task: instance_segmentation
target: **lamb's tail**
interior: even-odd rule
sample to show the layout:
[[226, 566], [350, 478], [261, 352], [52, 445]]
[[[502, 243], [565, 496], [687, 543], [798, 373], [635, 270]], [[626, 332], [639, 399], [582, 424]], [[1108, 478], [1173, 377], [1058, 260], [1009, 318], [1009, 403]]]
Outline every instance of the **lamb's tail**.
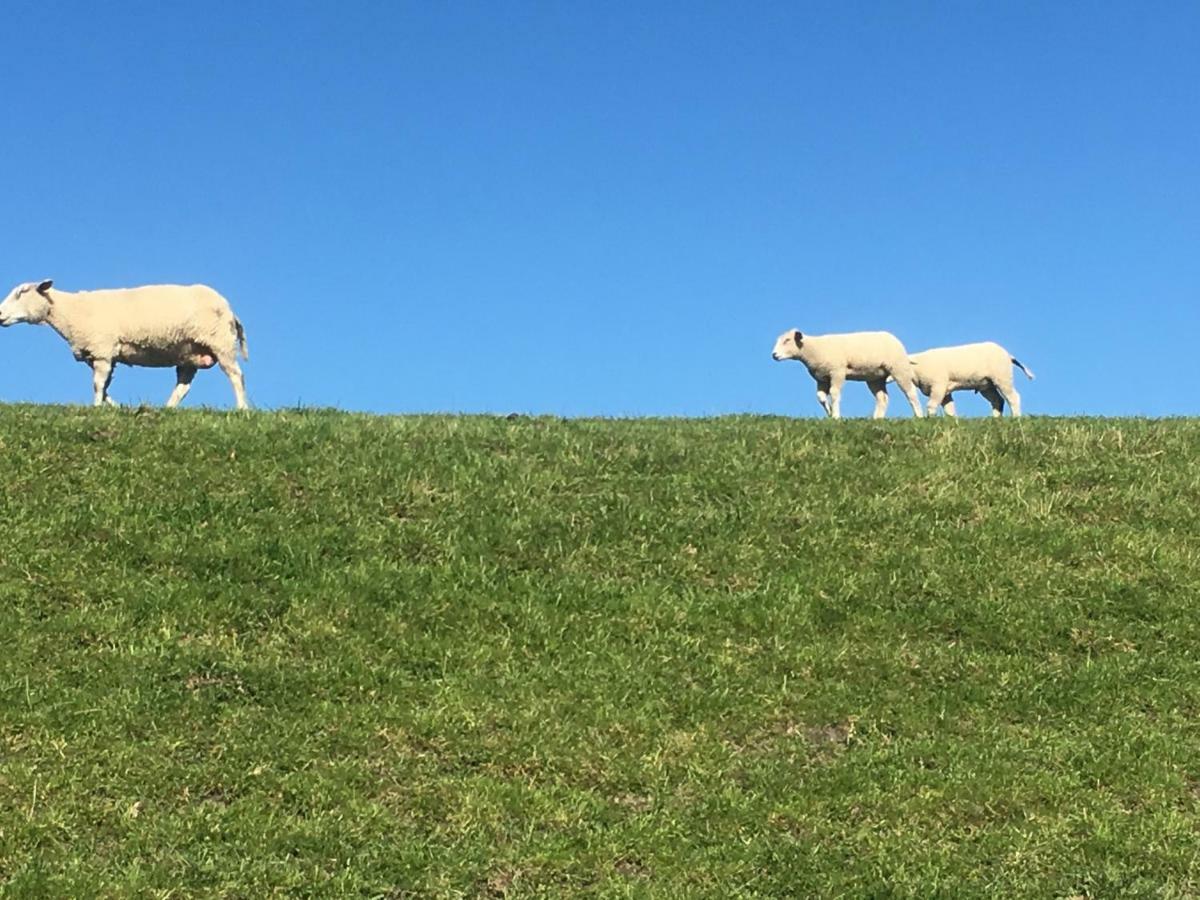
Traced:
[[[894, 383], [895, 379], [890, 373], [885, 381], [885, 384]], [[911, 366], [915, 367], [918, 363], [914, 360], [910, 358], [909, 361]]]
[[1035, 379], [1034, 373], [1030, 370], [1022, 363], [1014, 357], [1011, 359], [1012, 363], [1022, 370], [1031, 381]]
[[239, 348], [242, 358], [248, 361], [248, 348], [245, 336], [244, 328], [240, 320], [235, 315], [234, 324]]

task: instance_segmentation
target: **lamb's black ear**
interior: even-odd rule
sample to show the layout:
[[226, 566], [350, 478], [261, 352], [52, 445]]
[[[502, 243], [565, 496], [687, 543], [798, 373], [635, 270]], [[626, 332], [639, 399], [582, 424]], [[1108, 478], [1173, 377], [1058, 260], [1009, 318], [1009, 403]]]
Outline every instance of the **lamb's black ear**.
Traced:
[[52, 287], [53, 283], [52, 279], [47, 279], [40, 282], [37, 286], [37, 291], [44, 294], [48, 290]]

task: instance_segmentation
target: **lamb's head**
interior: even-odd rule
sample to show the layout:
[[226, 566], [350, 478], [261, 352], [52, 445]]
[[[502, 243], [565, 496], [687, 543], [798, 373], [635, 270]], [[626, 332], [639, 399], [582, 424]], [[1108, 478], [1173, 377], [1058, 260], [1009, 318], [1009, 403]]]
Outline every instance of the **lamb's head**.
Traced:
[[801, 358], [800, 351], [803, 343], [804, 335], [798, 330], [789, 330], [780, 335], [775, 344], [772, 354], [773, 360], [797, 360]]
[[40, 282], [22, 284], [13, 289], [0, 305], [0, 326], [6, 327], [10, 325], [25, 322], [36, 324], [44, 321], [49, 315], [52, 303], [48, 293], [52, 285], [51, 279]]

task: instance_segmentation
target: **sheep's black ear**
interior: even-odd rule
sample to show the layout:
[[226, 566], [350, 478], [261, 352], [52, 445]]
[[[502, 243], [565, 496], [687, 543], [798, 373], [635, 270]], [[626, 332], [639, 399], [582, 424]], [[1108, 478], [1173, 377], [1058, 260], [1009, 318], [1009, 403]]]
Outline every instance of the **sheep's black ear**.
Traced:
[[37, 286], [37, 291], [40, 293], [44, 293], [52, 287], [53, 283], [52, 279], [48, 279], [40, 282]]
[[803, 334], [798, 330], [794, 330], [793, 335], [794, 342], [798, 345], [802, 344]]

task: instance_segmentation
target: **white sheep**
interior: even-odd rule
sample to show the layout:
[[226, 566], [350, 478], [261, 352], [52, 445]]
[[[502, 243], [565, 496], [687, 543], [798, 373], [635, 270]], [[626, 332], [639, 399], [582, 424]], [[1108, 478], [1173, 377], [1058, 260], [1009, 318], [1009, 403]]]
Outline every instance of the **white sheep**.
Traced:
[[822, 335], [806, 335], [797, 330], [784, 332], [777, 340], [772, 355], [775, 360], [797, 360], [803, 363], [817, 383], [817, 399], [830, 417], [840, 419], [840, 397], [845, 380], [865, 381], [875, 397], [874, 419], [885, 415], [888, 402], [887, 381], [894, 380], [908, 398], [915, 416], [922, 417], [923, 413], [912, 377], [912, 367], [903, 344], [889, 332], [868, 332]]
[[928, 415], [935, 415], [939, 405], [950, 416], [956, 415], [952, 393], [962, 390], [974, 390], [983, 395], [991, 404], [994, 418], [1003, 415], [1005, 400], [1010, 404], [1014, 418], [1021, 416], [1021, 398], [1014, 385], [1012, 367], [1015, 363], [1031, 380], [1034, 374], [1001, 346], [992, 341], [933, 349], [910, 355], [914, 379], [918, 388], [928, 397]]
[[248, 358], [243, 326], [222, 296], [207, 286], [164, 285], [74, 293], [53, 289], [51, 280], [18, 285], [0, 305], [0, 327], [19, 323], [48, 324], [68, 342], [77, 360], [87, 363], [93, 370], [94, 406], [115, 402], [107, 395], [114, 364], [176, 368], [177, 384], [165, 405], [175, 407], [187, 393], [197, 370], [219, 365], [231, 381], [238, 410], [247, 408], [243, 375], [237, 361], [237, 351]]

